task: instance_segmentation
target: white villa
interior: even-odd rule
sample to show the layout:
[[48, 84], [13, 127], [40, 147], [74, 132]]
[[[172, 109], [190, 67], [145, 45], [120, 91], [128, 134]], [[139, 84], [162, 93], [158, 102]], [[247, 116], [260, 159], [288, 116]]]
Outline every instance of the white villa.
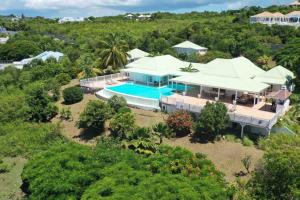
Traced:
[[[201, 114], [201, 111], [207, 102], [211, 102], [222, 101], [226, 106], [233, 126], [241, 125], [241, 134], [243, 137], [244, 128], [251, 132], [265, 135], [269, 134], [271, 129], [276, 123], [279, 117], [283, 115], [289, 109], [291, 90], [293, 88], [287, 88], [289, 80], [294, 77], [292, 72], [280, 66], [278, 66], [268, 71], [265, 71], [258, 67], [245, 57], [240, 57], [232, 59], [216, 59], [206, 64], [194, 63], [189, 63], [168, 55], [163, 56], [149, 57], [141, 58], [127, 65], [125, 69], [122, 69], [120, 74], [116, 74], [82, 80], [80, 83], [82, 87], [89, 88], [98, 88], [96, 95], [100, 98], [108, 99], [115, 95], [122, 96], [127, 100], [128, 105], [144, 109], [154, 110], [159, 109], [169, 112], [173, 112], [180, 109], [186, 110], [197, 115]], [[161, 94], [159, 98], [147, 98], [139, 96], [138, 92], [148, 93], [151, 97], [153, 88], [160, 89], [167, 88], [172, 91], [169, 95]], [[111, 90], [112, 85], [119, 86], [126, 85], [126, 90], [122, 92]], [[143, 87], [142, 90], [132, 94], [132, 91], [136, 90], [136, 86]]]
[[4, 44], [8, 42], [7, 41], [9, 40], [9, 37], [0, 37], [0, 44]]
[[299, 27], [300, 25], [300, 11], [294, 11], [286, 15], [283, 14], [279, 12], [274, 13], [268, 12], [267, 11], [250, 17], [250, 23], [260, 23], [270, 25], [276, 24], [281, 25], [286, 25]]
[[129, 63], [137, 60], [141, 58], [148, 57], [150, 54], [146, 52], [136, 48], [136, 49], [131, 50], [127, 52], [128, 56], [128, 58], [127, 58]]
[[13, 62], [13, 66], [14, 66], [19, 69], [23, 69], [24, 65], [29, 64], [34, 60], [40, 60], [45, 61], [51, 58], [53, 58], [57, 60], [58, 61], [62, 56], [63, 58], [64, 54], [59, 52], [47, 51], [44, 52], [32, 58], [23, 59], [23, 60], [17, 62]]
[[138, 16], [137, 20], [143, 21], [144, 20], [149, 20], [153, 17], [152, 16], [151, 14], [142, 14]]
[[295, 1], [291, 3], [290, 2], [290, 6], [295, 7], [300, 7], [300, 1], [298, 0]]
[[124, 18], [130, 20], [134, 19], [136, 17], [132, 14], [130, 13], [126, 15], [125, 14]]
[[194, 53], [198, 53], [200, 55], [204, 55], [206, 54], [208, 49], [204, 47], [200, 46], [189, 41], [185, 41], [181, 43], [174, 46], [173, 47], [178, 54], [185, 54], [189, 55]]
[[84, 18], [82, 17], [75, 17], [77, 18], [71, 17], [62, 17], [64, 18], [60, 18], [58, 22], [60, 24], [66, 23], [69, 22], [83, 22], [84, 20]]

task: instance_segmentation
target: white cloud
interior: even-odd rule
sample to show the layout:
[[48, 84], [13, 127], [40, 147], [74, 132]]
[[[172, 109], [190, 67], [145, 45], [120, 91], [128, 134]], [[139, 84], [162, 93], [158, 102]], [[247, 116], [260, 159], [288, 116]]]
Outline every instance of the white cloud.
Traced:
[[9, 13], [9, 12], [18, 14], [23, 13], [30, 15], [43, 15], [52, 17], [59, 16], [89, 16], [93, 15], [95, 16], [114, 15], [129, 12], [175, 11], [182, 10], [186, 11], [195, 10], [202, 10], [198, 8], [205, 8], [207, 7], [211, 10], [216, 10], [235, 9], [250, 5], [269, 5], [279, 3], [286, 3], [291, 0], [214, 0], [0, 0], [0, 13]]

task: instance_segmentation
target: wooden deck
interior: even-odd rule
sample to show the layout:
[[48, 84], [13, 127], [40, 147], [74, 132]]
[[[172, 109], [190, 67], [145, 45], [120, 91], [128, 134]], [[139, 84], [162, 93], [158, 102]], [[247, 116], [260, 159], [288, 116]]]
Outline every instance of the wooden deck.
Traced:
[[[229, 111], [232, 111], [229, 113], [241, 115], [257, 119], [269, 120], [273, 120], [276, 115], [276, 113], [260, 110], [261, 109], [265, 106], [265, 102], [260, 102], [253, 107], [238, 105], [234, 106], [233, 104], [227, 103], [225, 101], [224, 105], [225, 104]], [[206, 99], [187, 96], [179, 95], [180, 94], [175, 94], [171, 96], [166, 98], [162, 98], [162, 103], [163, 103], [176, 106], [177, 105], [181, 103], [184, 104], [192, 105], [193, 106], [204, 107], [208, 101], [210, 102], [214, 102], [215, 101]]]

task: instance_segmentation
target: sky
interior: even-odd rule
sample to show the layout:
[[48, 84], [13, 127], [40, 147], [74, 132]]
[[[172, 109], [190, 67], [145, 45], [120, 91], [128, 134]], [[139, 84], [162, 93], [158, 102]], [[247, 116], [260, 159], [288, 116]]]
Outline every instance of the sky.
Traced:
[[10, 14], [21, 15], [22, 13], [26, 16], [42, 16], [51, 18], [60, 17], [77, 17], [100, 16], [109, 16], [122, 14], [130, 12], [135, 13], [165, 11], [178, 13], [196, 11], [221, 11], [231, 9], [238, 9], [247, 6], [260, 6], [264, 7], [272, 5], [286, 5], [292, 2], [294, 0], [215, 0], [0, 0], [0, 15], [6, 15]]

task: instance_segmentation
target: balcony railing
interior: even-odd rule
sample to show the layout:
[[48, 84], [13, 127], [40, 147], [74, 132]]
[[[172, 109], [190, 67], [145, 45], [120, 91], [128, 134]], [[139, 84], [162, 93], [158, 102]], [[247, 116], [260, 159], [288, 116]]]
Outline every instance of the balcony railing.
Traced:
[[80, 86], [83, 87], [89, 87], [95, 83], [100, 82], [110, 81], [114, 80], [118, 80], [126, 78], [126, 76], [122, 73], [117, 73], [113, 74], [101, 76], [85, 79], [80, 80]]
[[[229, 116], [231, 121], [240, 123], [244, 123], [250, 125], [271, 129], [277, 122], [277, 121], [280, 116], [281, 112], [276, 113], [276, 115], [271, 119], [264, 119], [260, 118], [237, 113], [235, 112], [229, 112], [230, 108], [228, 107], [227, 106]], [[176, 109], [180, 109], [195, 113], [201, 113], [202, 109], [203, 109], [204, 105], [197, 105], [189, 104], [184, 102], [183, 99], [178, 99], [170, 97], [161, 97], [161, 102], [165, 104], [176, 106]]]

